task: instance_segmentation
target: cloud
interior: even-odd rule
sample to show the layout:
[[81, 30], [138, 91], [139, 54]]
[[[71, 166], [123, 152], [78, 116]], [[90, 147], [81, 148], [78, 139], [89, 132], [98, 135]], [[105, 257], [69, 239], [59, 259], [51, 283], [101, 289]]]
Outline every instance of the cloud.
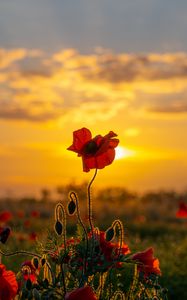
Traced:
[[4, 69], [10, 67], [11, 67], [16, 63], [20, 61], [23, 61], [24, 58], [29, 57], [35, 57], [43, 55], [41, 54], [43, 53], [39, 50], [30, 50], [22, 48], [14, 49], [9, 50], [7, 49], [0, 48], [0, 69]]
[[140, 54], [123, 54], [115, 55], [109, 52], [109, 54], [98, 56], [96, 68], [87, 70], [84, 73], [85, 77], [90, 78], [90, 80], [105, 81], [113, 84], [117, 83], [128, 82], [132, 82], [138, 80], [146, 80], [150, 81], [159, 80], [166, 80], [174, 78], [182, 78], [187, 77], [187, 55], [183, 53], [171, 54], [150, 54], [144, 55]]
[[168, 106], [163, 106], [154, 107], [150, 109], [151, 112], [162, 113], [187, 113], [187, 101], [186, 104], [182, 104], [178, 103]]
[[19, 120], [37, 121], [41, 122], [42, 121], [47, 121], [51, 119], [53, 119], [57, 117], [57, 114], [53, 115], [55, 114], [52, 112], [41, 112], [37, 114], [37, 113], [32, 114], [32, 112], [22, 108], [17, 107], [15, 108], [0, 108], [0, 118], [6, 119]]
[[107, 50], [101, 50], [91, 54], [81, 54], [74, 49], [68, 49], [49, 55], [39, 50], [17, 49], [7, 50], [1, 48], [0, 53], [1, 60], [0, 67], [0, 118], [7, 120], [26, 120], [30, 122], [45, 122], [53, 120], [59, 120], [64, 123], [73, 122], [81, 122], [86, 115], [88, 122], [111, 120], [121, 112], [144, 110], [148, 112], [163, 113], [173, 113], [186, 112], [187, 102], [186, 104], [187, 94], [187, 53], [147, 54], [115, 54]]
[[2, 49], [1, 47], [0, 52], [0, 69], [3, 69], [8, 67], [12, 65], [15, 61], [22, 60], [26, 55], [26, 50], [24, 49], [18, 49], [10, 50]]
[[[177, 88], [171, 86], [170, 90], [171, 91], [168, 91], [166, 86], [166, 91], [165, 91], [161, 89], [159, 91], [150, 93], [152, 92], [148, 91], [148, 92], [142, 90], [137, 92], [137, 98], [140, 100], [139, 107], [137, 103], [135, 104], [138, 108], [148, 112], [157, 114], [157, 115], [161, 114], [170, 115], [178, 114], [187, 112], [187, 90], [185, 86], [186, 82], [185, 80], [181, 89], [182, 90], [177, 90]], [[171, 85], [171, 81], [170, 84]]]

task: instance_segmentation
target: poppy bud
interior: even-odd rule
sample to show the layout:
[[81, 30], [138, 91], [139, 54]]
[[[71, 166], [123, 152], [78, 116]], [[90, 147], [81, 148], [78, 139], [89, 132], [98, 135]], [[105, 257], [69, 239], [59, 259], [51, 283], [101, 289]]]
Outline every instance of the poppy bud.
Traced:
[[32, 288], [32, 283], [30, 279], [29, 278], [26, 282], [26, 286], [27, 290], [31, 290]]
[[42, 257], [41, 262], [42, 268], [46, 262], [46, 260], [47, 259], [43, 258]]
[[0, 227], [0, 243], [1, 241], [4, 245], [5, 244], [10, 234], [10, 230], [11, 231], [9, 227], [6, 227], [1, 229]]
[[49, 284], [49, 282], [47, 278], [46, 277], [43, 281], [43, 286], [44, 288], [48, 288]]
[[34, 257], [32, 260], [32, 264], [37, 270], [39, 266], [39, 262], [37, 257]]
[[76, 203], [72, 200], [71, 200], [68, 205], [68, 211], [69, 215], [73, 215], [75, 213], [76, 207]]
[[63, 227], [61, 222], [57, 220], [55, 226], [55, 230], [58, 235], [61, 235], [63, 230]]
[[113, 239], [115, 234], [114, 229], [115, 228], [111, 227], [110, 228], [109, 227], [105, 233], [105, 238], [107, 242], [108, 240], [108, 242], [112, 240]]

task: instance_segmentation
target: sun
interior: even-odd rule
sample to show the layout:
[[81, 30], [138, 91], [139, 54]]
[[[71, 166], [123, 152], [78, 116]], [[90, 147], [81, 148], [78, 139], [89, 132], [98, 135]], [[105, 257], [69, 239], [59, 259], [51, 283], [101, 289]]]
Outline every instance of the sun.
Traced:
[[135, 151], [131, 150], [121, 146], [119, 146], [116, 148], [116, 152], [115, 159], [119, 160], [120, 159], [124, 159], [135, 155]]

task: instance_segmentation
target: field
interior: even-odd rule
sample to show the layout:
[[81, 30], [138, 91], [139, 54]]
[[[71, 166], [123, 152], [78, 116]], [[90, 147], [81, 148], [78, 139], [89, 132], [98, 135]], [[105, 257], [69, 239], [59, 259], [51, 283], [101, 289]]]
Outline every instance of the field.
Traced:
[[[168, 299], [180, 300], [187, 299], [187, 284], [186, 280], [187, 276], [187, 258], [186, 254], [187, 248], [187, 224], [185, 219], [177, 219], [175, 215], [178, 208], [179, 199], [187, 197], [185, 194], [181, 195], [174, 192], [161, 191], [156, 193], [148, 193], [141, 196], [134, 193], [130, 193], [124, 189], [120, 188], [110, 188], [93, 193], [93, 211], [94, 223], [104, 230], [109, 227], [115, 218], [121, 219], [124, 223], [125, 241], [129, 246], [132, 252], [138, 251], [142, 251], [151, 246], [154, 248], [154, 255], [159, 258], [162, 275], [159, 282], [162, 286], [168, 289]], [[49, 191], [43, 190], [40, 199], [29, 198], [19, 199], [1, 199], [0, 204], [0, 211], [10, 211], [13, 217], [7, 222], [13, 231], [6, 245], [2, 245], [1, 249], [7, 252], [20, 249], [24, 250], [35, 251], [41, 241], [46, 239], [47, 231], [52, 229], [54, 225], [54, 209], [56, 201], [52, 200]], [[11, 269], [17, 272], [23, 260], [22, 256], [3, 258], [2, 256], [2, 261]], [[84, 192], [85, 188], [85, 184], [80, 186], [73, 187], [80, 196], [80, 205], [83, 221], [87, 219], [86, 213], [84, 209], [86, 196]], [[72, 190], [72, 186], [58, 188], [58, 198], [63, 200], [63, 202], [66, 206], [67, 200], [68, 190]], [[68, 225], [68, 235], [73, 236], [76, 230], [76, 220], [73, 216], [73, 220], [67, 219]]]

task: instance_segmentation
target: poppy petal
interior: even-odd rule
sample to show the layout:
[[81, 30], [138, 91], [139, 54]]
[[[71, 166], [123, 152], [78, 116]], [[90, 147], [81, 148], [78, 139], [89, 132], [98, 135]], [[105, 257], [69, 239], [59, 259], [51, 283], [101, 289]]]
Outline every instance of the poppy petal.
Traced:
[[86, 287], [79, 288], [71, 292], [66, 294], [65, 299], [66, 300], [81, 300], [79, 299], [84, 300], [97, 300], [97, 298], [95, 294], [91, 288], [90, 286], [86, 286]]
[[82, 150], [83, 146], [89, 141], [91, 140], [92, 136], [90, 130], [87, 129], [87, 128], [83, 128], [73, 132], [73, 144], [68, 148], [67, 149], [78, 153]]
[[0, 300], [11, 300], [16, 296], [18, 288], [18, 284], [16, 280], [16, 277], [14, 273], [15, 272], [9, 271], [8, 272], [3, 264], [0, 264]]

